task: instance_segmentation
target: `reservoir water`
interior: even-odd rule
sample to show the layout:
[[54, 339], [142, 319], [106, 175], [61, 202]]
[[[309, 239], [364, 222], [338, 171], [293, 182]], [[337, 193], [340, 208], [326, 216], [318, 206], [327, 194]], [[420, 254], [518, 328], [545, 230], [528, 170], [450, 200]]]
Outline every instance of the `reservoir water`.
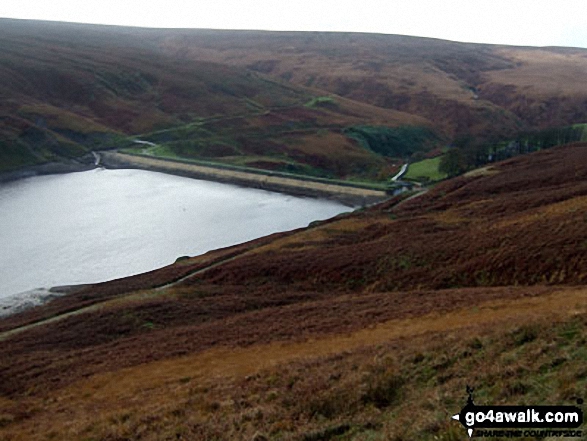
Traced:
[[201, 254], [212, 249], [229, 246], [276, 232], [302, 227], [315, 220], [327, 219], [350, 208], [332, 201], [296, 197], [275, 193], [139, 170], [114, 170], [97, 169], [85, 172], [34, 177], [0, 185], [0, 298], [37, 288], [105, 281], [144, 272], [173, 263], [178, 256]]

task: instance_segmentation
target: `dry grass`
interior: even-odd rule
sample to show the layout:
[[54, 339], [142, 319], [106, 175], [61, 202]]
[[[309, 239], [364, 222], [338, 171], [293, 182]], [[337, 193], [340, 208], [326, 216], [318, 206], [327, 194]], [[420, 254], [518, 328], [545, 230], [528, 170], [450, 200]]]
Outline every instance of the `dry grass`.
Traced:
[[[268, 252], [280, 252], [295, 251], [315, 249], [324, 246], [326, 242], [331, 241], [333, 237], [339, 237], [348, 234], [352, 234], [359, 230], [373, 226], [373, 219], [365, 218], [350, 217], [340, 219], [335, 222], [331, 221], [320, 222], [317, 226], [301, 231], [294, 235], [288, 235], [263, 246], [258, 247], [250, 252], [252, 254], [260, 254]], [[377, 220], [378, 224], [383, 225], [391, 223], [390, 219]]]
[[543, 49], [530, 50], [512, 49], [501, 49], [497, 52], [515, 61], [517, 65], [515, 69], [508, 69], [491, 72], [489, 76], [489, 82], [500, 83], [506, 85], [514, 85], [526, 95], [535, 98], [542, 98], [554, 96], [585, 96], [585, 82], [576, 80], [583, 75], [587, 69], [587, 59], [581, 51], [571, 51], [559, 52]]
[[[448, 140], [468, 134], [509, 139], [521, 130], [582, 123], [587, 120], [585, 101], [585, 51], [580, 49], [559, 49], [507, 48], [387, 35], [332, 33], [290, 33], [182, 30], [109, 29], [107, 33], [96, 28], [59, 23], [16, 22], [4, 20], [0, 30], [5, 46], [1, 59], [6, 68], [0, 74], [0, 90], [6, 98], [0, 107], [3, 137], [16, 137], [39, 155], [4, 150], [5, 168], [56, 158], [23, 133], [22, 122], [12, 119], [20, 111], [29, 127], [39, 131], [50, 143], [59, 143], [64, 150], [73, 142], [91, 148], [102, 139], [83, 140], [87, 131], [102, 127], [101, 133], [144, 133], [214, 118], [220, 122], [212, 130], [216, 136], [225, 136], [228, 129], [245, 138], [243, 156], [288, 156], [287, 136], [261, 142], [248, 131], [253, 128], [262, 133], [286, 121], [331, 130], [333, 143], [326, 145], [319, 136], [299, 136], [293, 141], [310, 142], [296, 152], [303, 165], [345, 177], [355, 161], [361, 160], [361, 168], [369, 168], [374, 160], [383, 169], [383, 158], [367, 158], [355, 151], [349, 153], [350, 143], [334, 139], [343, 127], [357, 124], [430, 126]], [[38, 116], [60, 128], [75, 128], [66, 141], [57, 138]], [[336, 105], [311, 108], [305, 106], [313, 97], [330, 96]], [[208, 156], [227, 147], [212, 143]], [[338, 145], [338, 156], [328, 153]]]
[[[386, 322], [351, 334], [314, 339], [298, 343], [276, 343], [237, 349], [213, 349], [196, 355], [146, 364], [109, 373], [99, 374], [43, 396], [21, 400], [20, 405], [4, 399], [5, 426], [0, 432], [5, 439], [46, 439], [50, 434], [61, 439], [116, 439], [115, 434], [132, 439], [167, 439], [178, 431], [190, 439], [209, 439], [198, 435], [200, 429], [221, 434], [219, 439], [248, 439], [258, 430], [278, 439], [288, 439], [286, 433], [302, 435], [344, 424], [362, 431], [372, 431], [382, 437], [403, 430], [407, 433], [415, 429], [430, 437], [435, 433], [453, 429], [446, 419], [464, 404], [464, 383], [472, 381], [483, 394], [507, 393], [507, 387], [518, 387], [513, 379], [505, 379], [503, 370], [490, 363], [478, 372], [464, 371], [465, 378], [459, 379], [454, 374], [470, 367], [467, 356], [456, 355], [469, 346], [471, 351], [493, 352], [492, 345], [507, 345], [504, 331], [520, 341], [520, 332], [533, 333], [531, 339], [541, 341], [537, 323], [569, 323], [587, 313], [587, 290], [582, 288], [559, 290], [547, 295], [511, 301], [499, 300], [448, 313]], [[524, 357], [520, 353], [507, 369], [522, 368], [526, 372]], [[416, 417], [416, 423], [402, 428], [401, 419]], [[424, 393], [418, 397], [406, 388], [406, 383]], [[412, 379], [405, 375], [410, 363], [412, 359]], [[539, 386], [549, 388], [557, 385], [550, 380]], [[491, 385], [492, 375], [501, 378], [500, 383]], [[474, 355], [473, 364], [482, 362], [483, 358]], [[570, 383], [570, 388], [568, 395], [579, 391]], [[511, 403], [513, 398], [505, 394], [501, 399]], [[356, 383], [362, 383], [357, 392]]]
[[[247, 67], [271, 75], [284, 78], [293, 84], [309, 86], [352, 99], [425, 117], [447, 133], [505, 134], [516, 130], [520, 123], [537, 126], [562, 125], [570, 119], [580, 123], [587, 119], [583, 105], [585, 85], [584, 73], [586, 60], [584, 50], [509, 48], [462, 44], [401, 37], [342, 34], [311, 34], [302, 39], [302, 34], [247, 33], [246, 37], [237, 33], [216, 33], [214, 39], [195, 34], [168, 38], [163, 47], [171, 53], [187, 53], [192, 58]], [[542, 119], [536, 111], [548, 102], [548, 117]], [[255, 51], [244, 49], [256, 45]]]
[[[587, 244], [585, 222], [587, 167], [584, 144], [575, 144], [496, 164], [498, 174], [464, 177], [442, 183], [418, 198], [400, 202], [400, 198], [296, 232], [279, 234], [193, 258], [151, 273], [84, 288], [38, 309], [0, 322], [4, 331], [88, 306], [84, 312], [14, 334], [4, 340], [0, 363], [0, 439], [251, 439], [257, 431], [272, 439], [459, 439], [448, 417], [463, 406], [464, 385], [471, 382], [478, 386], [478, 400], [487, 403], [569, 403], [587, 387], [585, 321], [587, 304], [585, 248]], [[159, 292], [150, 290], [180, 278], [179, 282]]]

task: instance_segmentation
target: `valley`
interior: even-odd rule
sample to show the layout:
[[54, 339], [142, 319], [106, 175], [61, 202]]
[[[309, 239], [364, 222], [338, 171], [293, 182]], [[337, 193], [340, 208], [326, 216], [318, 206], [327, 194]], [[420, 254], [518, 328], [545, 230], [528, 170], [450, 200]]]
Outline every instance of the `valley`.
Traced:
[[[110, 168], [137, 168], [312, 196], [328, 196], [358, 208], [299, 228], [172, 260], [172, 264], [132, 276], [76, 286], [46, 304], [0, 319], [0, 441], [64, 439], [69, 440], [434, 440], [453, 441], [467, 438], [466, 430], [450, 418], [466, 404], [469, 385], [478, 405], [582, 405], [587, 384], [587, 49], [482, 45], [394, 35], [324, 32], [284, 32], [153, 29], [0, 19], [0, 173], [7, 178], [95, 167], [96, 160]], [[394, 194], [393, 182], [412, 190]], [[196, 229], [196, 216], [184, 222], [187, 229]], [[139, 240], [125, 240], [125, 247], [138, 246]], [[544, 440], [542, 436], [526, 435], [523, 440]]]
[[465, 384], [475, 383], [477, 400], [494, 403], [573, 402], [584, 388], [585, 290], [585, 211], [587, 166], [584, 143], [521, 156], [496, 165], [489, 171], [446, 181], [421, 196], [399, 203], [405, 196], [293, 232], [277, 234], [185, 260], [156, 271], [83, 288], [46, 305], [0, 321], [2, 356], [3, 436], [7, 439], [45, 439], [38, 434], [54, 433], [67, 438], [107, 439], [121, 437], [168, 438], [178, 434], [189, 439], [251, 439], [254, 435], [277, 439], [350, 438], [457, 438], [463, 429], [449, 417], [463, 405]]
[[445, 146], [460, 146], [469, 167], [498, 144], [538, 130], [567, 127], [587, 121], [585, 77], [587, 54], [583, 49], [551, 48], [524, 48], [457, 43], [421, 38], [371, 34], [139, 29], [3, 19], [0, 34], [3, 47], [0, 120], [0, 159], [4, 173], [26, 166], [51, 162], [92, 162], [90, 150], [133, 147], [136, 137], [158, 144], [157, 154], [331, 179], [358, 180], [383, 183], [395, 175], [403, 163], [421, 161], [423, 155], [438, 156]]

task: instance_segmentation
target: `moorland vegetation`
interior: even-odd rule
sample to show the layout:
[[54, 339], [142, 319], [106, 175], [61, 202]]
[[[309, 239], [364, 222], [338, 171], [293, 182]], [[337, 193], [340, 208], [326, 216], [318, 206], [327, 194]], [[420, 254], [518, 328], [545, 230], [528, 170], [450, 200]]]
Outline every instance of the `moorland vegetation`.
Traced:
[[586, 282], [587, 144], [575, 144], [520, 156], [445, 182], [417, 198], [397, 197], [378, 205], [288, 233], [281, 233], [181, 261], [150, 273], [85, 287], [43, 306], [0, 321], [3, 351], [0, 359], [1, 437], [6, 440], [58, 438], [63, 439], [390, 439], [457, 440], [466, 436], [461, 426], [449, 418], [465, 404], [465, 385], [474, 385], [479, 404], [574, 404], [585, 390]]
[[[587, 121], [585, 75], [585, 50], [560, 48], [523, 48], [457, 43], [422, 38], [363, 34], [141, 29], [2, 19], [0, 34], [2, 46], [0, 80], [0, 166], [3, 172], [50, 161], [76, 161], [92, 150], [130, 147], [135, 154], [169, 156], [319, 177], [382, 182], [394, 175], [402, 164], [448, 146], [458, 148], [452, 159], [449, 175], [508, 157], [515, 151], [531, 151], [551, 144], [553, 135], [559, 144], [578, 140], [573, 126]], [[134, 143], [136, 138], [158, 144], [150, 150]]]
[[386, 35], [189, 30], [159, 30], [0, 20], [0, 167], [5, 171], [50, 161], [80, 161], [91, 150], [122, 149], [138, 154], [340, 179], [387, 181], [408, 160], [416, 164], [405, 179], [443, 180], [424, 192], [399, 194], [381, 203], [301, 228], [180, 260], [166, 267], [114, 281], [71, 288], [69, 294], [0, 321], [0, 440], [366, 440], [458, 440], [467, 437], [462, 427], [450, 418], [466, 404], [466, 385], [474, 386], [477, 404], [577, 404], [587, 388], [587, 157], [583, 123], [587, 122], [586, 51], [581, 49], [501, 47]]

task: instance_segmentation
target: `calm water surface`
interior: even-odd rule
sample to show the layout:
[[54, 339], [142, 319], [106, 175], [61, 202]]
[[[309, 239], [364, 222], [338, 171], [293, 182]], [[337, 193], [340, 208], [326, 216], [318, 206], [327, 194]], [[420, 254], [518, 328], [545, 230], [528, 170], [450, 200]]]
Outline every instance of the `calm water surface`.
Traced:
[[288, 230], [308, 225], [311, 221], [328, 218], [350, 209], [332, 201], [304, 198], [138, 170], [111, 170], [97, 169], [86, 172], [28, 178], [0, 186], [0, 298], [35, 288], [104, 281], [139, 273], [170, 264], [179, 256], [200, 254], [209, 250], [236, 244], [275, 232]]

